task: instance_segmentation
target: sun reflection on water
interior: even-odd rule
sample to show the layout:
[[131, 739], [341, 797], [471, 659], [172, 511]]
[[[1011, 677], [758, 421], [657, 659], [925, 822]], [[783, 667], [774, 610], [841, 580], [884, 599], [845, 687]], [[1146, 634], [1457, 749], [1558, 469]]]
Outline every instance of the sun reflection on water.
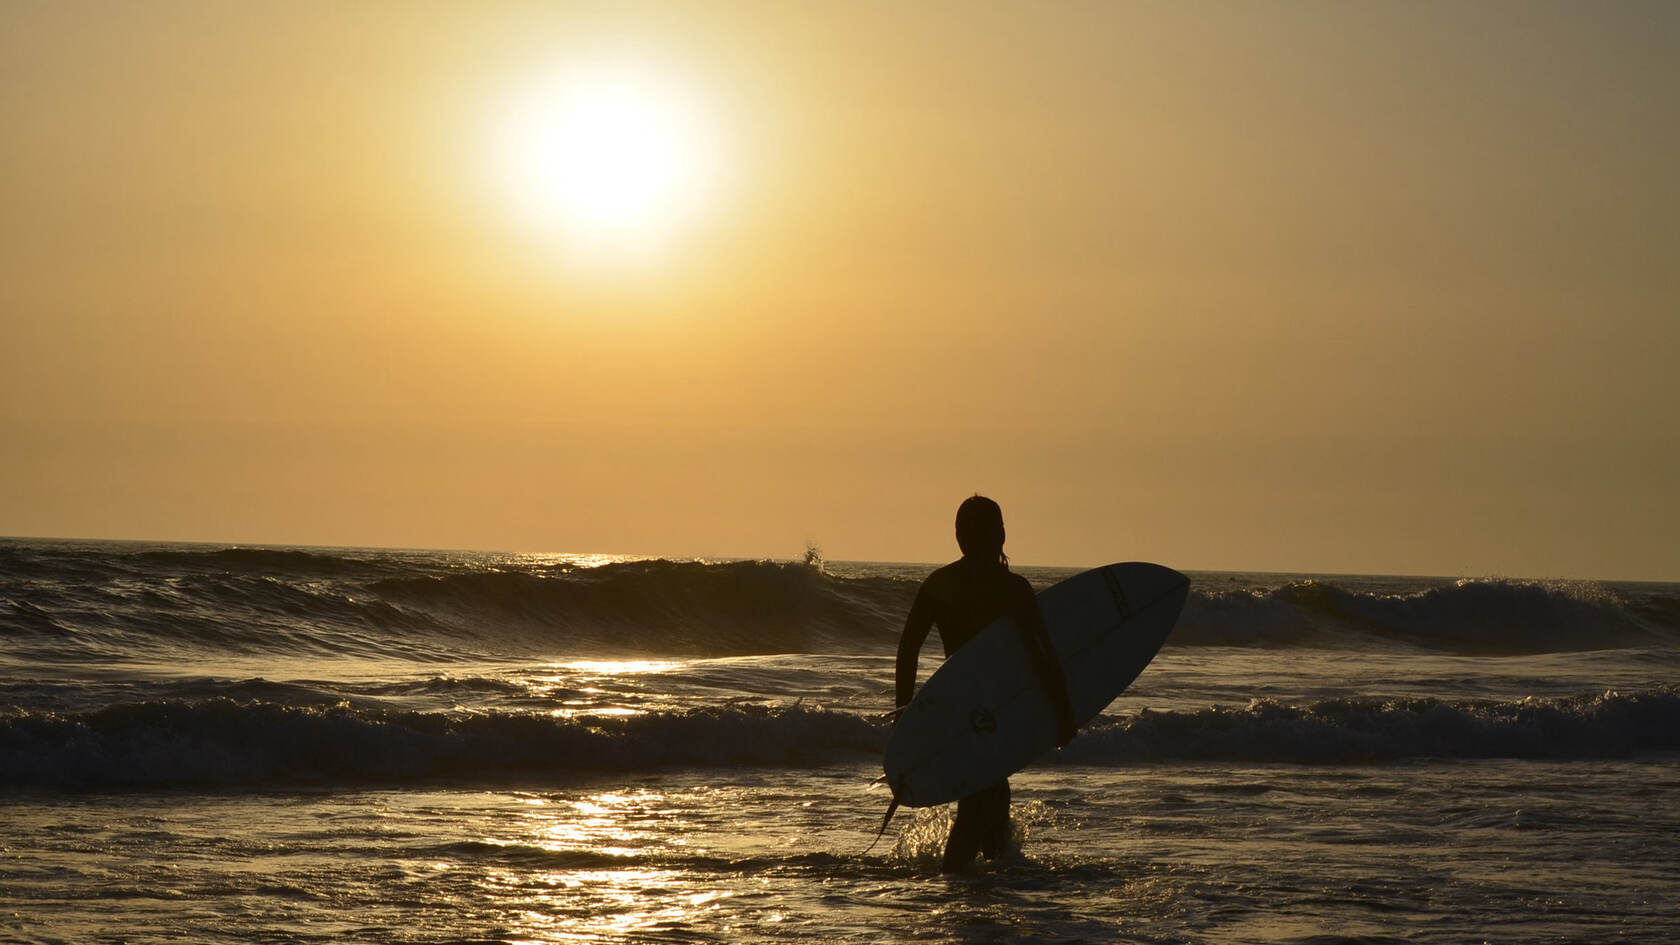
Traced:
[[548, 713], [553, 717], [569, 719], [583, 717], [616, 716], [626, 717], [644, 714], [644, 710], [622, 707], [586, 705], [580, 708], [566, 707], [553, 709]]
[[685, 665], [683, 661], [674, 660], [641, 659], [639, 660], [577, 660], [556, 664], [558, 668], [602, 676], [613, 676], [639, 674], [652, 674], [668, 672], [679, 668]]
[[661, 659], [596, 660], [584, 659], [544, 664], [533, 672], [517, 674], [511, 680], [524, 690], [528, 700], [548, 704], [548, 715], [564, 719], [610, 716], [632, 716], [667, 707], [672, 700], [660, 691], [660, 686], [644, 679], [684, 669], [692, 664], [688, 661]]
[[[704, 925], [735, 893], [725, 890], [696, 888], [689, 873], [645, 860], [650, 848], [671, 842], [681, 813], [665, 795], [652, 790], [605, 792], [570, 798], [530, 795], [523, 797], [526, 844], [554, 855], [557, 868], [522, 871], [503, 869], [488, 871], [479, 882], [482, 887], [522, 898], [525, 907], [510, 915], [509, 941], [552, 943], [632, 939]], [[576, 868], [563, 868], [569, 857], [575, 857]], [[623, 860], [622, 867], [602, 861]]]

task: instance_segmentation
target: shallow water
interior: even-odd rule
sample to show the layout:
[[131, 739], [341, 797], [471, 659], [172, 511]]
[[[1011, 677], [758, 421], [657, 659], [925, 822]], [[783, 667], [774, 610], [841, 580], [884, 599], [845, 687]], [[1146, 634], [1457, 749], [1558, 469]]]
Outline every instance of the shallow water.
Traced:
[[1484, 761], [1358, 767], [1167, 765], [1124, 770], [1052, 765], [1015, 778], [1020, 854], [969, 875], [943, 877], [936, 868], [947, 815], [942, 808], [906, 818], [877, 850], [864, 854], [881, 797], [860, 790], [872, 770], [863, 764], [800, 772], [754, 769], [617, 778], [553, 789], [314, 792], [222, 796], [173, 792], [96, 796], [14, 795], [8, 799], [5, 862], [8, 933], [39, 941], [659, 941], [1136, 941], [1140, 942], [1467, 941], [1668, 941], [1680, 934], [1680, 763], [1655, 759], [1584, 764]]

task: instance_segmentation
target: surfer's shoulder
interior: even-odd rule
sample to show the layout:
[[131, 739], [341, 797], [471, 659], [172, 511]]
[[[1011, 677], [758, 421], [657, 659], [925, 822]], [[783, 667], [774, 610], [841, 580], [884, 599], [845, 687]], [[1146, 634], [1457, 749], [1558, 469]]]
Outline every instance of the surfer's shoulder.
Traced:
[[1009, 572], [1008, 579], [1006, 586], [1009, 599], [1014, 607], [1023, 609], [1036, 607], [1036, 595], [1030, 583], [1026, 578], [1015, 572]]
[[930, 579], [936, 579], [942, 581], [955, 581], [966, 564], [961, 558], [940, 567], [930, 574]]
[[925, 579], [918, 594], [933, 600], [948, 601], [956, 595], [961, 583], [959, 568], [961, 562], [957, 561], [938, 568]]

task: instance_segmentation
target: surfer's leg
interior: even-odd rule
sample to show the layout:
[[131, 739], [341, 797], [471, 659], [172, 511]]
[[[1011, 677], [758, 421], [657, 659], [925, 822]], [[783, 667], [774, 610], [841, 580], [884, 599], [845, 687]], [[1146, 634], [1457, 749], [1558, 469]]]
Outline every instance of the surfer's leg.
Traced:
[[979, 845], [973, 827], [973, 818], [968, 816], [965, 811], [966, 799], [958, 801], [958, 807], [951, 830], [946, 843], [941, 868], [943, 872], [959, 872], [967, 868], [978, 852]]
[[1011, 839], [1010, 818], [1010, 788], [1007, 779], [981, 793], [985, 796], [982, 814], [983, 831], [981, 835], [981, 852], [988, 859], [994, 859], [1008, 851]]
[[942, 868], [943, 872], [958, 872], [968, 868], [978, 853], [981, 845], [980, 818], [973, 800], [974, 796], [959, 799], [953, 824], [945, 846]]
[[954, 823], [947, 841], [942, 866], [943, 871], [954, 872], [966, 869], [978, 854], [984, 852], [988, 858], [994, 857], [1006, 847], [1009, 833], [1009, 788], [1006, 780], [959, 800]]

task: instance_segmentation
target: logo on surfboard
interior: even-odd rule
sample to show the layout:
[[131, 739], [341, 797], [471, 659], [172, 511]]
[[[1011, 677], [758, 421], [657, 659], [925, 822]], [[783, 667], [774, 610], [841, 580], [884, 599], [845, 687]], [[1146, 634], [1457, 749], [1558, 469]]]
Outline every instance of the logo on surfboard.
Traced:
[[1113, 599], [1122, 620], [1129, 620], [1132, 615], [1132, 610], [1118, 576], [1110, 568], [1103, 568], [1101, 572], [1106, 585]]
[[991, 710], [985, 707], [978, 707], [970, 711], [969, 718], [970, 729], [979, 734], [992, 734], [996, 732], [997, 728], [996, 720]]

